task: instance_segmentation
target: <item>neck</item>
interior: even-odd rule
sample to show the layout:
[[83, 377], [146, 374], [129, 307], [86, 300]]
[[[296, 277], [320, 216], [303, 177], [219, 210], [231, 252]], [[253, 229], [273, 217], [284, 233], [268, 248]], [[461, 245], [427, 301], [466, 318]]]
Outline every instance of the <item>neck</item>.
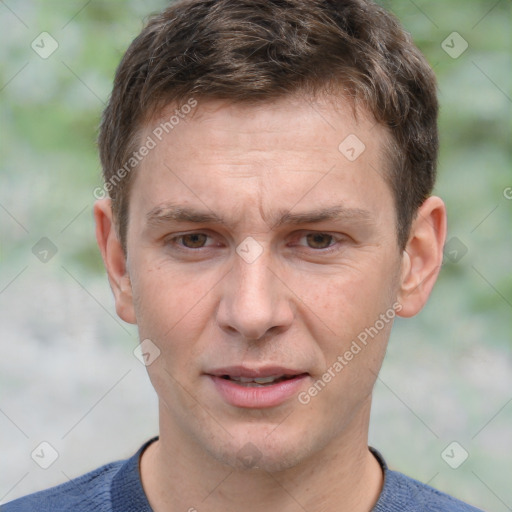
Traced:
[[308, 510], [319, 512], [366, 512], [372, 509], [382, 489], [383, 477], [380, 465], [368, 449], [367, 440], [369, 417], [369, 403], [353, 420], [348, 429], [328, 443], [324, 449], [289, 469], [276, 472], [255, 469], [237, 470], [216, 460], [180, 433], [179, 428], [168, 429], [161, 423], [159, 440], [148, 446], [141, 459], [141, 477], [143, 486], [151, 506], [155, 512], [194, 511], [218, 512], [228, 510], [244, 510], [248, 512], [267, 512], [274, 509], [283, 512], [301, 512]]

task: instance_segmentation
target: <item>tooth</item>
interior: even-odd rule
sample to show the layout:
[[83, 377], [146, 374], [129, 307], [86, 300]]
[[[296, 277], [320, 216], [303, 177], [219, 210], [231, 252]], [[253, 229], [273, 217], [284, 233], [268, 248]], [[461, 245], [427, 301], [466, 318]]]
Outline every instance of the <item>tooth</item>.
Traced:
[[277, 376], [259, 377], [253, 377], [231, 376], [227, 377], [232, 381], [239, 382], [244, 384], [253, 385], [263, 385], [271, 383], [285, 377], [282, 375], [275, 375]]
[[268, 377], [260, 378], [254, 378], [253, 381], [259, 384], [266, 384], [272, 382], [278, 378], [280, 378], [277, 376], [272, 376]]
[[230, 376], [229, 379], [237, 382], [246, 383], [253, 382], [253, 378], [250, 378], [238, 376]]

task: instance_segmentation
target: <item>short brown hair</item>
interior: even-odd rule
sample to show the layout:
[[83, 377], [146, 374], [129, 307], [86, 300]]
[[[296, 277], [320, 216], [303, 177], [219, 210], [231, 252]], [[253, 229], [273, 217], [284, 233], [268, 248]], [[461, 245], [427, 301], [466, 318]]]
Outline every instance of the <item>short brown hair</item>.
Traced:
[[[394, 16], [369, 0], [184, 0], [173, 4], [161, 13], [152, 17], [140, 34], [130, 45], [117, 70], [111, 97], [103, 115], [98, 143], [105, 182], [110, 195], [118, 233], [125, 252], [130, 186], [133, 173], [126, 172], [126, 162], [136, 147], [142, 125], [166, 105], [179, 104], [192, 97], [199, 99], [221, 99], [244, 103], [271, 101], [300, 91], [309, 94], [326, 92], [362, 106], [381, 124], [388, 128], [390, 143], [387, 148], [386, 175], [395, 200], [398, 244], [401, 249], [405, 248], [417, 209], [431, 193], [434, 185], [438, 148], [436, 80], [431, 68]], [[122, 180], [113, 181], [123, 166]]]

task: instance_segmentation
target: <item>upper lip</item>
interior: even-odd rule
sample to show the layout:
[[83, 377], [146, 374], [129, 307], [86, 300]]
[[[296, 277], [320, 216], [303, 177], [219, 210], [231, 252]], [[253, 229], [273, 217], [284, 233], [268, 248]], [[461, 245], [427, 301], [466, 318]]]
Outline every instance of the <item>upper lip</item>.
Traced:
[[275, 376], [294, 376], [308, 373], [305, 371], [278, 366], [267, 366], [256, 368], [251, 368], [243, 366], [231, 366], [212, 370], [205, 372], [209, 375], [216, 376], [243, 377], [248, 378], [261, 378]]

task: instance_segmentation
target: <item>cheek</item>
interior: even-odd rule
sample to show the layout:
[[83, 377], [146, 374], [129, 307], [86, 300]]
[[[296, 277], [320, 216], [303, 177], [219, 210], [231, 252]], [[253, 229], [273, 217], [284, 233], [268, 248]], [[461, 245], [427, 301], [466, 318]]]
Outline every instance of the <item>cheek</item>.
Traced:
[[[300, 313], [322, 354], [322, 364], [316, 368], [317, 372], [311, 385], [301, 397], [305, 400], [309, 400], [308, 415], [325, 418], [324, 427], [334, 433], [339, 432], [353, 415], [355, 404], [361, 404], [370, 395], [383, 360], [394, 316], [392, 289], [392, 280], [387, 273], [380, 270], [371, 272], [349, 272], [341, 273], [337, 276], [331, 276], [319, 287], [320, 279], [303, 280], [300, 297], [305, 305]], [[387, 313], [388, 317], [381, 321], [381, 315]]]
[[[149, 339], [160, 349], [160, 355], [147, 369], [151, 381], [159, 397], [174, 410], [172, 404], [180, 404], [177, 410], [186, 410], [191, 411], [198, 405], [188, 394], [180, 392], [182, 383], [197, 371], [197, 362], [201, 357], [201, 347], [198, 342], [202, 337], [202, 333], [212, 313], [208, 292], [214, 284], [208, 286], [204, 280], [177, 270], [149, 264], [133, 285], [136, 313], [140, 340]], [[185, 421], [178, 417], [176, 421]]]
[[348, 341], [358, 334], [364, 328], [374, 324], [380, 314], [385, 312], [394, 302], [392, 290], [394, 289], [391, 271], [373, 264], [364, 268], [344, 267], [324, 275], [315, 275], [304, 273], [294, 279], [295, 283], [293, 289], [300, 300], [301, 315], [303, 319], [309, 319], [311, 326], [315, 325], [324, 332], [324, 338]]
[[171, 339], [176, 340], [179, 344], [191, 342], [195, 334], [201, 329], [207, 315], [205, 310], [208, 303], [208, 293], [215, 283], [209, 283], [204, 279], [198, 279], [196, 275], [163, 265], [155, 264], [149, 264], [138, 268], [145, 268], [132, 283], [135, 308], [140, 335], [144, 337], [161, 341]]

